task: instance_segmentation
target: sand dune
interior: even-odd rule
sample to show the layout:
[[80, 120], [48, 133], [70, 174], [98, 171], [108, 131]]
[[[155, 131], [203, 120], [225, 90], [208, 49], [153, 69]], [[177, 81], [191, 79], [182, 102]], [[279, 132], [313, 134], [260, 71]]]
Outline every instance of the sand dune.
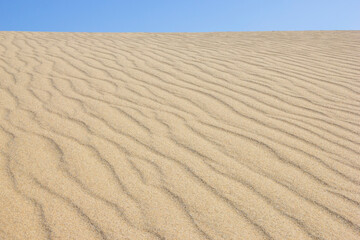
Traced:
[[360, 31], [335, 31], [327, 32], [172, 33], [56, 33], [0, 32], [0, 239], [248, 239], [360, 239]]

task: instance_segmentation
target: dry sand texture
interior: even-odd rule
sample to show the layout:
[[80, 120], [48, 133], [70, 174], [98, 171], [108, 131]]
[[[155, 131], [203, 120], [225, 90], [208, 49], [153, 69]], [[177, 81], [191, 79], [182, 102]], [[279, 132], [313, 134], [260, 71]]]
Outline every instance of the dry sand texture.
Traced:
[[360, 32], [299, 32], [168, 34], [37, 33], [23, 32], [0, 32], [0, 239], [171, 239], [327, 239], [360, 239]]

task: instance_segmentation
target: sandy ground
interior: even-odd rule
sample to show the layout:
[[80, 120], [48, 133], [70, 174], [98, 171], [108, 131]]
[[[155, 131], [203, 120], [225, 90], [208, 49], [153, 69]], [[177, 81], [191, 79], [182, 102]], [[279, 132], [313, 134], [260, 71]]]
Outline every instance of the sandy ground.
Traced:
[[360, 31], [336, 31], [332, 32], [279, 32], [172, 34], [136, 33], [121, 34], [0, 32], [0, 239], [55, 239], [256, 239], [360, 239]]

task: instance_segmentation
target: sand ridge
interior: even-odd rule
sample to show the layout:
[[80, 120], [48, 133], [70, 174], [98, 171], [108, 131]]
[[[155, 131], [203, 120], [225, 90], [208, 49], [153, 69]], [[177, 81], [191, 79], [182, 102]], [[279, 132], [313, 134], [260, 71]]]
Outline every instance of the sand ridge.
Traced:
[[306, 32], [142, 33], [76, 33], [0, 32], [0, 239], [330, 239], [360, 239], [360, 31], [312, 31]]

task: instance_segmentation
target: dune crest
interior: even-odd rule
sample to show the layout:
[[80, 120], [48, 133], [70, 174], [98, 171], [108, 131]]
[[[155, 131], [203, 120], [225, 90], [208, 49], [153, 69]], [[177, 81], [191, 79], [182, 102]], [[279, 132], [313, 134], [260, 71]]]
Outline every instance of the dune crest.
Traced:
[[355, 31], [314, 32], [189, 33], [68, 33], [0, 32], [0, 239], [252, 239], [360, 239], [360, 31]]

